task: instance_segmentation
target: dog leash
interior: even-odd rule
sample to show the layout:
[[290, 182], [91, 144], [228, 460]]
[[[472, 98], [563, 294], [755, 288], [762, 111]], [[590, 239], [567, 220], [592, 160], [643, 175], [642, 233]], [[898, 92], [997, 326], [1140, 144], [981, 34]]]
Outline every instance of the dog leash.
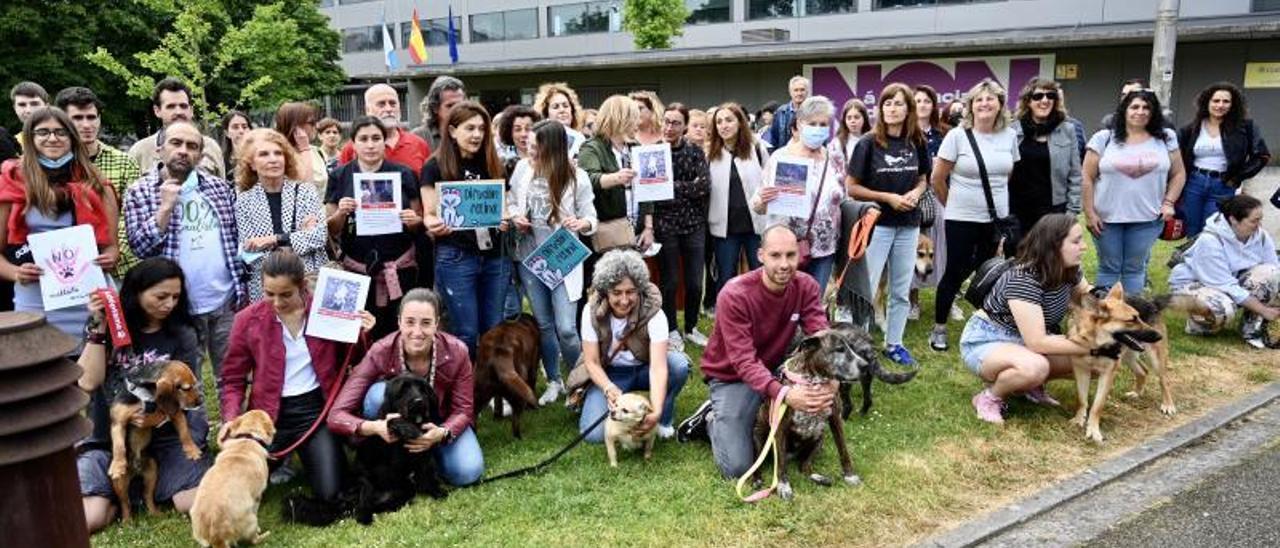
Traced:
[[849, 241], [846, 252], [848, 257], [837, 279], [835, 287], [842, 287], [843, 280], [851, 264], [863, 258], [867, 250], [872, 232], [881, 213], [878, 208], [870, 208], [851, 226]]
[[609, 412], [605, 411], [604, 413], [567, 445], [548, 458], [536, 464], [522, 468], [514, 470], [495, 476], [484, 478], [473, 484], [475, 486], [500, 480], [521, 476], [538, 471], [548, 466], [553, 463], [582, 442], [586, 436], [604, 421], [609, 416]]
[[308, 440], [311, 435], [326, 421], [338, 394], [341, 390], [351, 363], [357, 344], [367, 350], [368, 344], [366, 334], [362, 329], [357, 343], [349, 345], [343, 363], [338, 372], [338, 376], [321, 412], [315, 421], [305, 433], [291, 444], [281, 450], [269, 454], [269, 459], [276, 460], [286, 457]]
[[[769, 497], [777, 488], [779, 481], [779, 449], [776, 442], [778, 429], [783, 415], [787, 409], [787, 405], [783, 399], [784, 391], [780, 391], [778, 395], [770, 404], [770, 430], [764, 446], [753, 465], [739, 478], [736, 484], [736, 494], [743, 502], [754, 503]], [[743, 489], [746, 483], [763, 464], [765, 460], [772, 452], [774, 463], [774, 467], [770, 486], [746, 496], [743, 495]]]

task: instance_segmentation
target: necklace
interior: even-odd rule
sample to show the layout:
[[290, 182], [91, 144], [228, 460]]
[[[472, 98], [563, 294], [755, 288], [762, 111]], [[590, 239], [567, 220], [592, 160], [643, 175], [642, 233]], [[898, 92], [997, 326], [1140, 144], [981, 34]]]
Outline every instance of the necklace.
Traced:
[[[433, 390], [435, 389], [436, 360], [437, 354], [432, 347], [428, 367], [428, 371], [425, 376]], [[403, 344], [403, 337], [397, 340], [398, 348], [398, 352], [401, 371], [405, 371], [412, 372], [408, 365], [405, 355]]]

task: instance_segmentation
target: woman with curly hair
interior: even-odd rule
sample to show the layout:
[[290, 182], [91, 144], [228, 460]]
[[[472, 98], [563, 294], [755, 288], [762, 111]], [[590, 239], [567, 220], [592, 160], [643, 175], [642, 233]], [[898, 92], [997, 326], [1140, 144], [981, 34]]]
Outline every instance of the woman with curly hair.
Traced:
[[1203, 230], [1207, 219], [1217, 213], [1219, 203], [1234, 196], [1245, 180], [1254, 176], [1269, 163], [1271, 156], [1259, 130], [1253, 120], [1248, 118], [1246, 100], [1239, 88], [1229, 82], [1218, 82], [1207, 87], [1197, 95], [1195, 119], [1179, 131], [1178, 142], [1186, 175], [1186, 185], [1182, 195], [1182, 206], [1186, 223], [1186, 235], [1194, 236]]
[[570, 157], [577, 157], [579, 149], [587, 138], [581, 132], [584, 120], [583, 108], [575, 91], [565, 83], [561, 82], [543, 84], [539, 88], [534, 100], [534, 108], [543, 118], [557, 121], [564, 127], [568, 136]]

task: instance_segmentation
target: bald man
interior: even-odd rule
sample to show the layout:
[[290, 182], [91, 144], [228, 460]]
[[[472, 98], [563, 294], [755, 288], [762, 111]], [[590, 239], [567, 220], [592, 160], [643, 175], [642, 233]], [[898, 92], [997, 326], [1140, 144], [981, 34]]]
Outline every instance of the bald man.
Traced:
[[[394, 129], [386, 141], [386, 160], [408, 167], [417, 177], [430, 154], [430, 147], [423, 139], [401, 128], [401, 111], [399, 97], [395, 89], [385, 84], [376, 84], [365, 91], [365, 110], [366, 114], [380, 119], [386, 127]], [[339, 164], [348, 163], [355, 158], [353, 143], [349, 140], [340, 153]]]
[[160, 161], [148, 169], [137, 183], [128, 188], [124, 202], [124, 214], [129, 244], [139, 258], [164, 257], [179, 263], [185, 277], [185, 290], [201, 347], [209, 352], [215, 375], [219, 377], [235, 312], [248, 301], [245, 266], [240, 259], [234, 204], [235, 196], [232, 184], [195, 167], [203, 155], [203, 137], [193, 124], [186, 121], [175, 121], [166, 128], [159, 152]]
[[[152, 94], [153, 113], [162, 124], [162, 129], [155, 134], [137, 141], [130, 149], [128, 153], [143, 171], [150, 170], [162, 160], [160, 150], [163, 144], [165, 128], [176, 122], [193, 123], [193, 108], [190, 88], [184, 83], [174, 78], [165, 78], [156, 84]], [[219, 178], [225, 178], [223, 154], [217, 142], [211, 138], [203, 136], [202, 155], [197, 165], [202, 170]]]

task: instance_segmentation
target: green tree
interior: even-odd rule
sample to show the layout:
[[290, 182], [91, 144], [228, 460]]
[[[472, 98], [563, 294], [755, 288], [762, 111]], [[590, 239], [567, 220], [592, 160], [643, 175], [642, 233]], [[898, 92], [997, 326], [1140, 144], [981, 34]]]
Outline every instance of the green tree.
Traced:
[[636, 47], [642, 49], [666, 49], [671, 47], [673, 38], [683, 34], [683, 26], [689, 14], [683, 0], [625, 0], [623, 7], [623, 28], [633, 34]]

